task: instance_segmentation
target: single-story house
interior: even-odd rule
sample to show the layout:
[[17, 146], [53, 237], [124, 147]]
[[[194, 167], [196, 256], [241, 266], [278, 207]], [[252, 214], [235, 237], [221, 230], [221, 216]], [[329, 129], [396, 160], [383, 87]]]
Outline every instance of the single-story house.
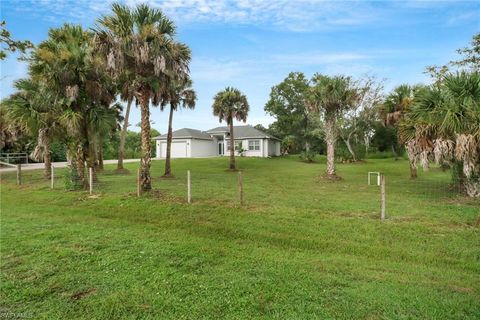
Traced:
[[[185, 128], [173, 131], [172, 137], [171, 158], [184, 158], [211, 157], [229, 155], [230, 145], [229, 128], [226, 126], [213, 128], [207, 131]], [[234, 126], [235, 155], [238, 155], [240, 150], [244, 150], [241, 155], [251, 157], [259, 157], [280, 156], [280, 140], [277, 138], [257, 129], [250, 125], [243, 126]], [[166, 158], [167, 133], [152, 139], [156, 141], [156, 158]]]

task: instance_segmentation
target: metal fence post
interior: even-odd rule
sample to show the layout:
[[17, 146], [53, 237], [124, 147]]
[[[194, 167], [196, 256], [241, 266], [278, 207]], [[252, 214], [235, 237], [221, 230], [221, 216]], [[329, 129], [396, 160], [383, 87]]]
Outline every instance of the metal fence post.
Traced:
[[191, 177], [190, 170], [187, 170], [187, 202], [190, 203], [191, 203]]

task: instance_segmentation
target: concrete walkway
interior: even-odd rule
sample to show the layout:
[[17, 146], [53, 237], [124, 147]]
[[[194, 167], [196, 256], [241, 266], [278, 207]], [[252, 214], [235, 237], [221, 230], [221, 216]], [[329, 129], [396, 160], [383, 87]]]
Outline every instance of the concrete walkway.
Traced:
[[[22, 164], [21, 169], [24, 170], [33, 170], [44, 169], [44, 164], [42, 163], [32, 163], [28, 164]], [[63, 168], [68, 166], [68, 162], [53, 162], [52, 165], [56, 168]], [[8, 167], [3, 168], [0, 168], [0, 173], [3, 172], [16, 171], [15, 167]], [[140, 159], [124, 159], [124, 163], [131, 163], [140, 162]], [[115, 164], [119, 161], [115, 159], [113, 160], [104, 160], [104, 165], [111, 164]]]

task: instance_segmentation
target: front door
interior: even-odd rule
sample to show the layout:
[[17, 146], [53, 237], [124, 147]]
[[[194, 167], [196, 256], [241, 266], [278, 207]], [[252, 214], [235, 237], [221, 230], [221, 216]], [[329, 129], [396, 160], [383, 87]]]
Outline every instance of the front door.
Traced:
[[220, 155], [224, 155], [224, 145], [223, 141], [219, 141], [218, 144], [218, 154]]

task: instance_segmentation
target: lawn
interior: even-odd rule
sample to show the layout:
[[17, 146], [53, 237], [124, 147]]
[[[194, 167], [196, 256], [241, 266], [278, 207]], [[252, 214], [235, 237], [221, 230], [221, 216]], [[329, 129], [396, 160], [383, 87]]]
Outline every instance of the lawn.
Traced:
[[[238, 206], [237, 174], [225, 171], [227, 158], [173, 160], [174, 179], [160, 180], [164, 161], [154, 161], [151, 166], [155, 193], [137, 198], [135, 194], [135, 164], [128, 164], [131, 175], [114, 175], [110, 166], [101, 174], [93, 196], [81, 191], [63, 191], [61, 178], [57, 179], [54, 191], [41, 178], [41, 171], [23, 173], [23, 185], [16, 187], [14, 174], [3, 174], [1, 186], [1, 276], [0, 317], [19, 317], [37, 319], [199, 319], [203, 318], [356, 319], [480, 319], [480, 237], [475, 222], [480, 213], [480, 203], [456, 196], [448, 190], [449, 174], [433, 167], [428, 173], [419, 172], [418, 182], [408, 180], [408, 164], [405, 160], [381, 159], [355, 164], [338, 164], [338, 172], [344, 179], [336, 183], [319, 178], [325, 167], [324, 158], [313, 164], [306, 164], [293, 157], [265, 159], [238, 158], [238, 166], [244, 171], [245, 207]], [[365, 185], [367, 171], [385, 172], [387, 184], [387, 220], [379, 221], [379, 187]], [[192, 205], [185, 202], [187, 168], [192, 172]]]

